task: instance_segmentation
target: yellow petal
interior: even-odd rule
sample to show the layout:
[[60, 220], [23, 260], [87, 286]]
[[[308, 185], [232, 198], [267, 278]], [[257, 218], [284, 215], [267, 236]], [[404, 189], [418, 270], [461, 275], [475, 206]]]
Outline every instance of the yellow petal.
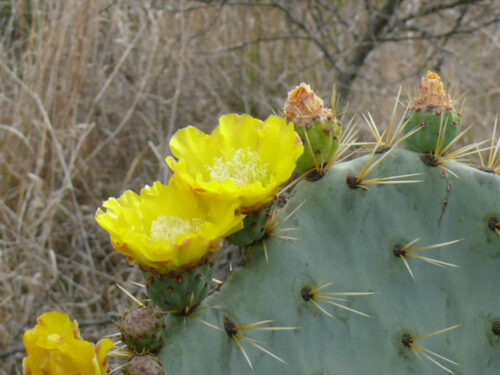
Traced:
[[[197, 194], [174, 175], [168, 186], [157, 182], [152, 186], [146, 186], [136, 198], [129, 200], [131, 194], [126, 193], [118, 199], [112, 198], [102, 204], [108, 211], [98, 210], [96, 214], [96, 221], [109, 233], [115, 249], [126, 256], [130, 261], [134, 261], [147, 268], [155, 268], [159, 273], [192, 265], [208, 253], [219, 249], [223, 238], [234, 231], [241, 229], [243, 216], [235, 213], [239, 201], [218, 197], [210, 198]], [[110, 200], [113, 204], [109, 205]]]
[[167, 162], [177, 176], [194, 190], [202, 194], [223, 196], [233, 199], [238, 199], [242, 211], [256, 209], [270, 201], [292, 174], [297, 160], [303, 152], [303, 146], [294, 130], [293, 124], [287, 124], [286, 120], [277, 116], [270, 116], [265, 122], [247, 115], [228, 114], [221, 117], [217, 128], [209, 136], [191, 127], [179, 130], [173, 137], [170, 144], [172, 153], [178, 160], [168, 156]]
[[[28, 375], [75, 375], [79, 374], [92, 375], [103, 375], [108, 367], [105, 357], [112, 345], [108, 340], [103, 340], [104, 345], [99, 344], [99, 349], [89, 342], [81, 339], [77, 321], [71, 322], [67, 314], [57, 311], [41, 314], [37, 321], [39, 323], [32, 329], [26, 332], [23, 339], [27, 354], [27, 357], [23, 359], [23, 374]], [[103, 345], [105, 350], [100, 349]]]

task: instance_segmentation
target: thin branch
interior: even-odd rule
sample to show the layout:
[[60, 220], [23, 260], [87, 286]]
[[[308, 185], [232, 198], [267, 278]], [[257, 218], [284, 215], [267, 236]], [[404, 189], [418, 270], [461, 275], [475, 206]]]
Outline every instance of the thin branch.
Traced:
[[358, 75], [360, 70], [369, 54], [375, 47], [381, 33], [397, 10], [399, 4], [399, 0], [387, 0], [384, 6], [372, 16], [368, 28], [365, 33], [360, 42], [356, 47], [352, 55], [349, 59], [347, 66], [341, 73], [339, 77], [339, 93], [342, 98], [347, 99], [349, 95], [352, 84]]

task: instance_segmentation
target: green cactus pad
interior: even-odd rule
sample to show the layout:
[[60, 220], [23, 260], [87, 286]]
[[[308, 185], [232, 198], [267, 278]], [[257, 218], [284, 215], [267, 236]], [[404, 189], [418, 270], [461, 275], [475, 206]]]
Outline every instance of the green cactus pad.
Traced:
[[462, 117], [454, 110], [430, 108], [418, 111], [412, 110], [407, 112], [408, 121], [404, 128], [404, 133], [409, 133], [415, 129], [420, 128], [417, 132], [405, 139], [405, 147], [411, 150], [422, 153], [434, 153], [436, 149], [441, 121], [443, 121], [444, 136], [441, 142], [440, 150], [444, 148], [457, 136], [461, 129], [462, 125]]
[[[319, 167], [320, 166], [328, 162], [336, 151], [339, 145], [339, 141], [342, 131], [341, 126], [334, 120], [321, 119], [312, 122], [307, 126], [296, 126], [295, 130], [304, 144], [304, 152], [297, 162], [296, 169], [297, 174], [301, 174], [315, 167], [314, 159], [316, 162]], [[309, 140], [311, 147], [307, 144]]]
[[[246, 268], [236, 270], [220, 291], [205, 299], [202, 306], [224, 306], [195, 312], [198, 318], [217, 326], [219, 330], [203, 325], [198, 320], [169, 317], [169, 332], [159, 356], [166, 373], [218, 375], [225, 374], [355, 375], [366, 374], [414, 374], [441, 375], [447, 373], [420, 354], [418, 359], [410, 344], [425, 348], [461, 364], [456, 366], [439, 358], [433, 358], [458, 375], [498, 375], [500, 367], [500, 342], [498, 338], [500, 311], [498, 292], [500, 281], [500, 236], [489, 227], [490, 217], [500, 217], [500, 176], [484, 172], [453, 162], [445, 163], [460, 179], [423, 164], [418, 154], [394, 148], [371, 174], [370, 178], [419, 173], [420, 183], [370, 186], [370, 190], [352, 189], [346, 183], [347, 176], [358, 175], [368, 157], [334, 165], [322, 179], [316, 182], [302, 181], [298, 184], [288, 210], [306, 202], [288, 222], [299, 230], [293, 233], [297, 241], [268, 239], [269, 264], [260, 250], [248, 254]], [[400, 257], [394, 255], [397, 245], [403, 246], [420, 237], [419, 246], [462, 240], [451, 245], [414, 253], [459, 267], [438, 267], [422, 260], [406, 256], [413, 278]], [[324, 302], [310, 290], [330, 282], [335, 283], [322, 288], [320, 292], [376, 292], [372, 295], [339, 297], [348, 301], [333, 300], [349, 308], [367, 314], [370, 318]], [[229, 332], [248, 338], [288, 363], [282, 363], [243, 339], [239, 340], [254, 368], [253, 372], [234, 338], [228, 334], [227, 321], [233, 323]], [[448, 332], [412, 342], [414, 338], [460, 324], [460, 326]], [[297, 330], [251, 330], [261, 326], [297, 327]], [[234, 325], [258, 324], [246, 330], [235, 331]], [[330, 317], [315, 304], [334, 317]]]
[[212, 262], [205, 258], [199, 266], [180, 271], [172, 271], [167, 274], [158, 274], [150, 272], [144, 272], [144, 276], [146, 281], [146, 288], [149, 296], [154, 304], [164, 311], [173, 312], [181, 314], [189, 314], [193, 308], [199, 305], [208, 294], [214, 271]]
[[122, 342], [127, 345], [128, 349], [132, 352], [137, 353], [154, 353], [161, 347], [166, 331], [166, 325], [164, 319], [165, 315], [155, 311], [150, 307], [143, 307], [130, 311], [124, 314], [121, 321], [118, 325], [120, 329]]
[[270, 219], [272, 211], [277, 207], [278, 200], [274, 199], [270, 204], [256, 211], [248, 213], [243, 222], [245, 228], [235, 233], [226, 238], [233, 244], [239, 246], [247, 246], [261, 239], [265, 236], [266, 227]]

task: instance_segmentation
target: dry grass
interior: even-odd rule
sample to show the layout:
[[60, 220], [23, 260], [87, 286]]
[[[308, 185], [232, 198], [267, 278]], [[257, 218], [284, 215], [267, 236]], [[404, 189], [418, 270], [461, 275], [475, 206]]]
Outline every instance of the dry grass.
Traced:
[[[335, 82], [334, 77], [315, 46], [307, 40], [281, 40], [240, 47], [247, 40], [288, 31], [285, 19], [277, 10], [240, 7], [219, 8], [194, 1], [82, 0], [15, 0], [11, 8], [0, 2], [2, 32], [0, 51], [0, 352], [20, 347], [23, 331], [32, 325], [39, 314], [53, 309], [62, 310], [82, 322], [84, 337], [95, 341], [113, 328], [107, 322], [110, 314], [122, 312], [131, 302], [113, 285], [118, 282], [135, 291], [126, 281], [141, 281], [140, 273], [112, 250], [107, 237], [94, 222], [94, 211], [106, 197], [119, 195], [126, 188], [137, 190], [155, 180], [167, 181], [168, 172], [163, 161], [168, 152], [168, 139], [175, 129], [192, 123], [209, 130], [223, 112], [247, 112], [260, 117], [280, 111], [288, 90], [301, 81], [308, 82], [327, 99]], [[466, 123], [476, 123], [475, 139], [486, 138], [500, 103], [499, 81], [500, 31], [494, 26], [447, 45], [450, 55], [445, 56], [443, 71], [447, 80], [457, 82], [457, 89], [467, 94]], [[420, 42], [386, 45], [373, 52], [353, 88], [350, 110], [357, 113], [371, 111], [380, 122], [388, 119], [400, 81], [409, 88], [433, 58], [433, 50]], [[18, 373], [23, 352], [2, 358], [3, 370]], [[173, 7], [194, 8], [188, 12], [176, 12]]]

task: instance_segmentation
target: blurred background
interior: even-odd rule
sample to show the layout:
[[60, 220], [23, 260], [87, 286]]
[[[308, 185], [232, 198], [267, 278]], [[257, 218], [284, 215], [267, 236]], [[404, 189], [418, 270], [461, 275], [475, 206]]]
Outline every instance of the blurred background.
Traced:
[[223, 113], [247, 113], [263, 119], [270, 114], [280, 114], [288, 92], [301, 82], [307, 82], [329, 104], [333, 86], [341, 96], [340, 107], [349, 103], [346, 113], [367, 130], [361, 115], [370, 112], [381, 129], [388, 124], [398, 89], [402, 85], [402, 103], [415, 92], [421, 76], [429, 69], [439, 73], [458, 102], [465, 99], [464, 124], [472, 127], [465, 142], [488, 139], [500, 106], [500, 2], [496, 0], [363, 0], [189, 1], [105, 0], [13, 0], [0, 3], [0, 372], [19, 374], [23, 355], [22, 336], [25, 330], [34, 326], [37, 316], [49, 310], [62, 310], [81, 323], [83, 338], [94, 341], [115, 330], [111, 320], [134, 303], [116, 287], [116, 282], [140, 297], [144, 294], [129, 281], [143, 282], [139, 271], [111, 248], [107, 234], [95, 223], [94, 213], [104, 199], [158, 180], [166, 182], [169, 174], [163, 159], [168, 155], [168, 139], [178, 128], [193, 124], [209, 132]]

